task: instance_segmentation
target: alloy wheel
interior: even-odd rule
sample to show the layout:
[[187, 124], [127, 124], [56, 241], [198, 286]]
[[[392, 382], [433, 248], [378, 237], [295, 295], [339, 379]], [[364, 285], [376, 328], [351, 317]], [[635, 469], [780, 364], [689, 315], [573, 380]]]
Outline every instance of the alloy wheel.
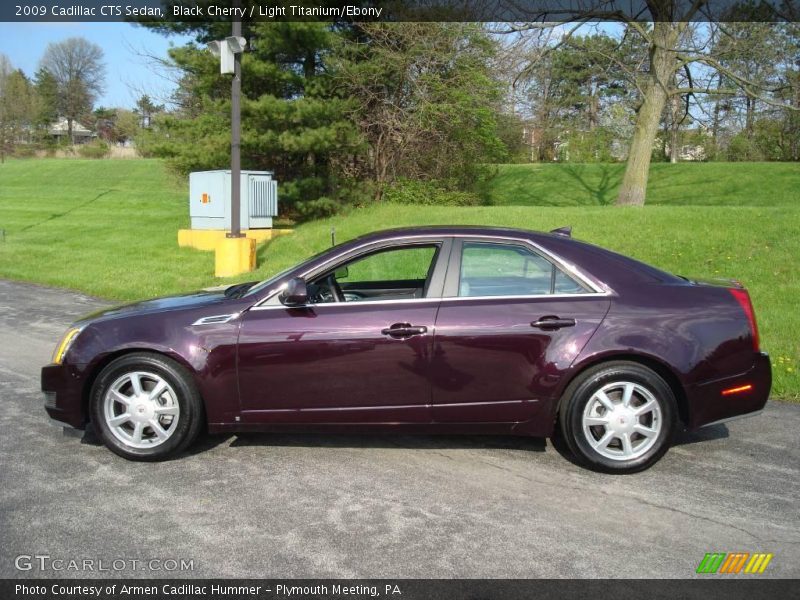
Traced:
[[103, 408], [104, 417], [110, 431], [120, 441], [130, 448], [147, 449], [161, 445], [169, 439], [176, 429], [180, 415], [180, 408], [177, 396], [171, 385], [161, 376], [155, 373], [146, 371], [131, 371], [117, 378], [109, 387], [104, 397]]
[[643, 385], [629, 381], [617, 381], [604, 385], [591, 396], [585, 407], [582, 417], [582, 428], [586, 439], [595, 452], [606, 458], [619, 461], [635, 459], [643, 455], [651, 449], [657, 441], [663, 425], [661, 406], [653, 393]]

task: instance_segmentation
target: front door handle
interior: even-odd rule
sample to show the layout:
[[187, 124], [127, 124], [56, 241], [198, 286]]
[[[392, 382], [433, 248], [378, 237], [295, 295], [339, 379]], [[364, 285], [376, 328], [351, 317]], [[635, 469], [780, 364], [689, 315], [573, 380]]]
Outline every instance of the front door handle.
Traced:
[[405, 338], [425, 334], [427, 331], [427, 327], [423, 326], [414, 326], [409, 323], [395, 323], [389, 327], [382, 329], [381, 333], [390, 337], [397, 338]]
[[556, 330], [565, 327], [570, 327], [575, 326], [576, 322], [574, 318], [561, 318], [551, 315], [539, 317], [538, 320], [531, 322], [531, 326], [537, 328], [544, 330]]

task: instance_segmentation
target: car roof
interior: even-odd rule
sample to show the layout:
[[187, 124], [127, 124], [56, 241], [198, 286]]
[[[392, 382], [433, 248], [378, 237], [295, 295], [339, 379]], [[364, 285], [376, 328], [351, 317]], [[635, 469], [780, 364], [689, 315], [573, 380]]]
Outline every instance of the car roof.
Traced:
[[435, 225], [433, 226], [422, 226], [391, 228], [377, 231], [366, 234], [356, 239], [361, 241], [381, 239], [390, 239], [399, 237], [424, 235], [437, 236], [457, 236], [480, 235], [500, 237], [533, 238], [539, 236], [550, 236], [554, 234], [516, 228], [469, 225]]

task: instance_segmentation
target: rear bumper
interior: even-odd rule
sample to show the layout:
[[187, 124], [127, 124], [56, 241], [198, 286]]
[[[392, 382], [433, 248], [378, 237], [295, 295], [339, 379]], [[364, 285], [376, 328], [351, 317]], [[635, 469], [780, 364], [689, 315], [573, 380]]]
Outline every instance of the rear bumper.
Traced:
[[83, 411], [82, 394], [82, 380], [78, 371], [75, 367], [68, 365], [53, 365], [44, 366], [41, 371], [41, 387], [44, 394], [45, 409], [50, 418], [77, 428], [84, 428], [86, 421], [86, 416]]
[[[764, 408], [769, 396], [772, 380], [770, 359], [766, 353], [760, 352], [756, 354], [753, 366], [747, 371], [738, 375], [691, 386], [687, 388], [687, 397], [690, 411], [688, 428], [692, 429], [745, 416], [755, 416]], [[752, 387], [743, 391], [723, 395], [723, 391], [746, 387], [748, 385]]]

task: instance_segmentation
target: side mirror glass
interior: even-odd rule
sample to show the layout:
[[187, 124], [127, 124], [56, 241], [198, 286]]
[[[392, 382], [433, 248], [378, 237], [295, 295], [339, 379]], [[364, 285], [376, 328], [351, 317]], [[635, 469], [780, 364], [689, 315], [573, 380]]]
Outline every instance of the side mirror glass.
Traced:
[[343, 266], [335, 270], [334, 275], [337, 280], [340, 279], [346, 279], [349, 275], [349, 270], [347, 266]]
[[290, 280], [283, 291], [279, 294], [279, 299], [281, 303], [287, 306], [301, 306], [308, 303], [308, 293], [306, 281], [303, 278], [297, 277]]

